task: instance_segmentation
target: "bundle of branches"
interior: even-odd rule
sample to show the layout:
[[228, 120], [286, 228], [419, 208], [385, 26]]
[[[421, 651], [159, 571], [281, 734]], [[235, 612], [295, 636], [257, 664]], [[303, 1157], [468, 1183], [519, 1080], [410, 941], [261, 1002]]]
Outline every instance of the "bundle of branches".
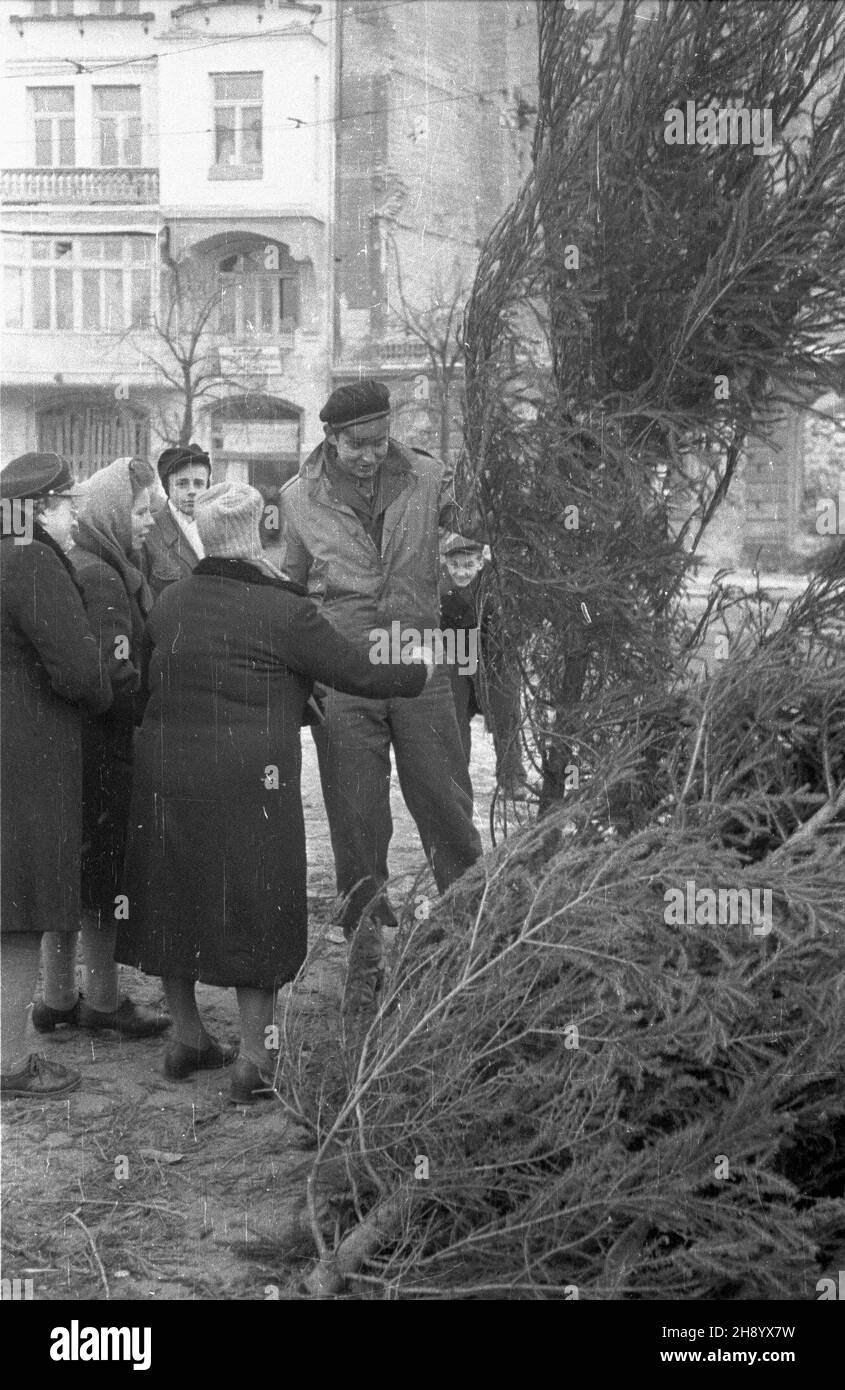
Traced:
[[[309, 1107], [319, 1144], [308, 1182], [312, 1229], [320, 1258], [309, 1283], [313, 1290], [379, 1297], [656, 1299], [809, 1298], [845, 1248], [845, 653], [842, 640], [842, 589], [818, 584], [777, 633], [732, 658], [710, 683], [681, 688], [650, 743], [619, 745], [549, 816], [515, 834], [458, 883], [427, 920], [410, 911], [401, 929], [381, 1008], [364, 1032], [346, 1040], [344, 1082], [325, 1086]], [[656, 813], [634, 833], [609, 822], [609, 807], [630, 802], [630, 790], [655, 777], [663, 791]], [[319, 1193], [328, 1168], [347, 1177], [333, 1238], [326, 1234]], [[806, 791], [816, 767], [826, 791], [822, 801]]]
[[[543, 808], [562, 798], [573, 745], [606, 722], [605, 701], [623, 695], [635, 724], [645, 688], [671, 686], [692, 634], [680, 600], [685, 576], [709, 521], [727, 492], [749, 433], [764, 434], [801, 383], [829, 384], [831, 345], [845, 330], [845, 88], [842, 77], [845, 18], [842, 7], [672, 0], [643, 13], [633, 0], [573, 8], [541, 0], [538, 109], [531, 176], [483, 248], [466, 317], [466, 452], [488, 516], [494, 564], [487, 600], [502, 662], [520, 657], [533, 745], [542, 749]], [[715, 121], [741, 95], [746, 119], [772, 116], [771, 148], [702, 137], [699, 113]], [[667, 143], [667, 115], [674, 110], [693, 122], [683, 144]]]
[[[781, 618], [775, 605], [715, 583], [701, 626], [716, 613], [730, 613], [732, 659], [716, 664], [712, 675], [691, 682], [683, 670], [670, 687], [645, 686], [632, 712], [627, 685], [606, 692], [598, 712], [583, 701], [569, 709], [571, 723], [588, 731], [580, 742], [572, 745], [571, 782], [588, 788], [593, 801], [593, 831], [608, 830], [623, 836], [667, 816], [697, 824], [703, 819], [719, 842], [736, 848], [746, 859], [757, 859], [782, 846], [805, 826], [808, 837], [816, 825], [845, 822], [845, 579], [840, 556], [834, 556]], [[620, 759], [628, 756], [631, 768], [623, 778], [618, 771]], [[565, 803], [573, 805], [571, 785]]]

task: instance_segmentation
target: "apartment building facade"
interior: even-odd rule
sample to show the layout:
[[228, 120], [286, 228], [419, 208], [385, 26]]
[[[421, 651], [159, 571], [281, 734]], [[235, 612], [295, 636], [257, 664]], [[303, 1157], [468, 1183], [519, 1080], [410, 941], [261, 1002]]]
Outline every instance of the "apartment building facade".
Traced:
[[420, 355], [395, 318], [397, 266], [404, 271], [410, 299], [424, 306], [453, 285], [467, 288], [480, 241], [519, 183], [518, 143], [507, 121], [515, 88], [537, 61], [532, 0], [299, 3], [295, 0], [12, 0], [3, 10], [5, 81], [0, 197], [3, 206], [4, 338], [2, 377], [3, 460], [33, 448], [57, 449], [83, 477], [123, 453], [153, 454], [186, 430], [211, 450], [215, 475], [248, 478], [267, 490], [288, 476], [320, 435], [319, 406], [336, 383], [371, 371], [396, 380], [396, 430], [437, 444], [437, 381], [420, 388]]
[[237, 476], [267, 488], [287, 477], [300, 463], [306, 419], [313, 424], [330, 378], [333, 29], [326, 6], [279, 2], [178, 4], [170, 0], [18, 0], [3, 13], [6, 65], [2, 174], [4, 283], [3, 458], [31, 449], [57, 449], [85, 476], [120, 454], [154, 454], [177, 436], [190, 406], [192, 436], [211, 448], [216, 477]]
[[334, 377], [339, 384], [365, 370], [390, 382], [395, 405], [394, 431], [443, 454], [455, 452], [460, 442], [461, 363], [456, 341], [479, 250], [490, 229], [515, 196], [530, 167], [530, 142], [537, 87], [537, 18], [534, 0], [476, 0], [472, 3], [428, 3], [343, 5], [339, 24]]

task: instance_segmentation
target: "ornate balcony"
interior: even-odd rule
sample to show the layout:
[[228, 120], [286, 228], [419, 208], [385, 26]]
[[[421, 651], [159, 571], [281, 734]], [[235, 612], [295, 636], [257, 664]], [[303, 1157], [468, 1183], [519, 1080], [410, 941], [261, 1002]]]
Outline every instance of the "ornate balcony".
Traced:
[[159, 198], [159, 170], [150, 168], [52, 168], [7, 169], [0, 171], [0, 202], [9, 205], [63, 204], [156, 204]]

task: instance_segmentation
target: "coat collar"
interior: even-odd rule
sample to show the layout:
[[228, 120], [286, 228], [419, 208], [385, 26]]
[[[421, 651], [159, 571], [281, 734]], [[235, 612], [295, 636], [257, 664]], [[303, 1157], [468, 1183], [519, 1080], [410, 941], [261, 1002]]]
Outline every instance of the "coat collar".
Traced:
[[164, 544], [169, 548], [182, 549], [186, 551], [189, 559], [193, 558], [194, 562], [198, 561], [199, 557], [190, 540], [174, 516], [169, 503], [167, 501], [157, 514], [156, 520]]
[[[387, 457], [382, 465], [392, 474], [401, 487], [399, 494], [390, 504], [386, 512], [382, 540], [382, 550], [388, 537], [395, 529], [399, 515], [394, 506], [418, 483], [419, 474], [415, 464], [414, 452], [391, 437]], [[314, 449], [301, 466], [299, 475], [304, 481], [309, 497], [313, 499], [319, 498], [333, 507], [350, 515], [356, 515], [355, 510], [346, 502], [336, 497], [326, 466], [325, 441]]]
[[[416, 473], [413, 452], [398, 441], [390, 437], [388, 453], [382, 467], [397, 473]], [[299, 471], [299, 475], [311, 482], [327, 477], [326, 468], [326, 445], [325, 440], [307, 456]]]
[[234, 558], [210, 556], [198, 562], [193, 571], [193, 576], [212, 576], [233, 579], [240, 582], [281, 588], [301, 596], [308, 596], [305, 588], [292, 581], [274, 577], [266, 573], [259, 567], [247, 561]]

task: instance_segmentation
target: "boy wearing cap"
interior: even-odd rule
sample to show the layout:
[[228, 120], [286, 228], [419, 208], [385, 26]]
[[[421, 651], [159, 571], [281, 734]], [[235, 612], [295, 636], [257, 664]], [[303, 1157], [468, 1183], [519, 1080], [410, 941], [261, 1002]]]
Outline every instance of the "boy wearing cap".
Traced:
[[471, 720], [477, 714], [482, 714], [492, 735], [496, 754], [497, 782], [505, 799], [524, 802], [528, 796], [520, 743], [521, 714], [519, 673], [508, 662], [505, 654], [491, 638], [492, 618], [489, 601], [482, 598], [481, 587], [488, 552], [480, 544], [456, 534], [446, 536], [441, 545], [441, 625], [444, 630], [477, 629], [482, 658], [478, 671], [470, 675], [450, 666], [451, 683], [462, 741], [468, 765], [471, 752]]
[[[319, 603], [325, 616], [348, 638], [373, 644], [373, 633], [389, 632], [394, 621], [421, 631], [439, 628], [439, 530], [460, 530], [449, 468], [423, 451], [403, 446], [389, 435], [390, 396], [384, 383], [366, 380], [335, 389], [320, 413], [326, 437], [281, 492], [282, 568]], [[481, 855], [481, 841], [472, 819], [472, 791], [446, 668], [439, 666], [423, 695], [414, 701], [362, 699], [331, 690], [326, 697], [326, 723], [314, 732], [335, 860], [338, 892], [346, 899], [342, 926], [348, 939], [369, 903], [373, 917], [389, 923], [391, 914], [383, 895], [392, 827], [389, 798], [392, 748], [400, 785], [441, 893]]]
[[194, 518], [194, 509], [197, 498], [210, 486], [211, 466], [210, 457], [199, 445], [191, 444], [166, 448], [157, 461], [158, 475], [169, 500], [157, 514], [155, 524], [144, 542], [142, 570], [155, 599], [169, 584], [190, 574], [204, 554]]

